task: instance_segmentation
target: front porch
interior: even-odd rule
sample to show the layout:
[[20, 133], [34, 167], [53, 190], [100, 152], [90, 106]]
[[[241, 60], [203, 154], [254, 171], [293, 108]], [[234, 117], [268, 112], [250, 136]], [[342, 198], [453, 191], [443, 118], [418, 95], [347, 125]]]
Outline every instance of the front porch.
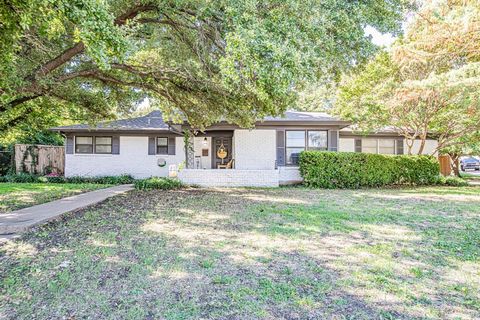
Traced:
[[209, 131], [204, 133], [200, 133], [195, 136], [190, 138], [190, 146], [187, 150], [187, 169], [205, 169], [209, 170], [224, 169], [233, 169], [235, 160], [234, 157], [235, 152], [233, 143], [234, 135], [234, 131], [232, 130], [224, 131]]
[[276, 157], [276, 130], [261, 130], [235, 129], [230, 131], [226, 130], [214, 130], [201, 133], [189, 138], [189, 145], [186, 155], [186, 168], [178, 172], [178, 178], [187, 184], [209, 187], [277, 187], [284, 181], [283, 168], [277, 168]]

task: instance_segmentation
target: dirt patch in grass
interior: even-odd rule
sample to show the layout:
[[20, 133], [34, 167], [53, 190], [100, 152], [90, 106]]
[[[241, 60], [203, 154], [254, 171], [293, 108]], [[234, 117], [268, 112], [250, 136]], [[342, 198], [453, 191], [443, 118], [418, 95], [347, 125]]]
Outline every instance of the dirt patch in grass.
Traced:
[[[386, 190], [312, 190], [300, 188], [263, 189], [148, 191], [134, 191], [68, 216], [63, 220], [35, 230], [18, 240], [7, 243], [1, 248], [0, 269], [3, 278], [0, 301], [1, 313], [8, 319], [86, 318], [105, 319], [434, 319], [476, 319], [480, 311], [480, 227], [479, 222], [480, 188], [433, 188]], [[469, 202], [456, 197], [463, 192]]]

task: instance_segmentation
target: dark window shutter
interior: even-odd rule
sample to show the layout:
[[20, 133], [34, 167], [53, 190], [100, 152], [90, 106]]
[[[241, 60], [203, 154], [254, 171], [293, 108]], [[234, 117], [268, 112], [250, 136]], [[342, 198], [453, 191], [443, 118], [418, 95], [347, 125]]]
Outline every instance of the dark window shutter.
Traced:
[[283, 130], [277, 130], [276, 142], [277, 148], [277, 157], [276, 155], [277, 162], [277, 166], [285, 166], [285, 131]]
[[168, 140], [168, 155], [175, 155], [175, 154], [176, 144], [175, 146], [176, 138], [174, 137], [169, 137]]
[[336, 130], [332, 130], [328, 132], [329, 136], [329, 142], [328, 147], [330, 151], [338, 151], [338, 131]]
[[120, 137], [118, 136], [113, 136], [112, 139], [112, 154], [120, 154]]
[[360, 139], [355, 139], [355, 152], [362, 152], [362, 140]]
[[404, 141], [399, 139], [400, 140], [396, 140], [396, 154], [400, 155], [404, 154]]
[[66, 154], [73, 154], [74, 152], [74, 137], [72, 136], [67, 136], [66, 139], [66, 146], [65, 151], [66, 149]]
[[156, 153], [156, 138], [154, 137], [149, 137], [148, 140], [148, 155], [155, 155]]

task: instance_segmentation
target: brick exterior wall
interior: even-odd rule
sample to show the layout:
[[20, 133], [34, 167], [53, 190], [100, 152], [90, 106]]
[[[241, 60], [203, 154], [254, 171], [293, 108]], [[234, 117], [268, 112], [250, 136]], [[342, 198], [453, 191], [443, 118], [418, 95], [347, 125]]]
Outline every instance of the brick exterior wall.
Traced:
[[[185, 161], [185, 157], [184, 142], [182, 137], [177, 137], [175, 144], [175, 155], [148, 155], [148, 137], [138, 136], [120, 136], [120, 154], [116, 155], [108, 154], [66, 154], [65, 165], [65, 176], [99, 176], [129, 174], [137, 178], [144, 178], [152, 176], [168, 176], [168, 167], [172, 164], [178, 165]], [[166, 159], [166, 166], [162, 167], [157, 166], [157, 161], [161, 158]]]
[[278, 170], [240, 170], [236, 169], [232, 170], [227, 169], [223, 170], [211, 169], [213, 170], [191, 169], [180, 170], [178, 175], [179, 179], [185, 183], [188, 184], [198, 185], [204, 187], [279, 187], [279, 174]]
[[298, 167], [279, 167], [279, 184], [281, 185], [298, 184], [302, 182], [303, 182], [303, 178], [301, 177], [300, 172]]
[[234, 131], [233, 142], [234, 147], [235, 169], [246, 169], [250, 170], [255, 169], [262, 169], [271, 170], [275, 169], [276, 155], [276, 131], [272, 129], [268, 130], [259, 129], [257, 130], [245, 130], [242, 129]]

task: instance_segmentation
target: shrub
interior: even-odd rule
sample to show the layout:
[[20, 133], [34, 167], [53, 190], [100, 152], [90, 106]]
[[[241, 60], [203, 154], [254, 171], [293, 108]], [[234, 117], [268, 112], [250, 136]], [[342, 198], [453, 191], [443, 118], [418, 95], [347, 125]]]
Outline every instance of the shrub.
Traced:
[[445, 178], [445, 183], [443, 184], [450, 186], [460, 187], [464, 186], [468, 186], [468, 182], [461, 178], [457, 177], [450, 177], [450, 176]]
[[141, 190], [160, 189], [164, 190], [177, 189], [184, 187], [181, 181], [177, 179], [158, 177], [153, 177], [146, 179], [136, 180], [134, 184], [136, 189]]
[[33, 174], [21, 172], [21, 173], [14, 174], [10, 174], [5, 176], [6, 182], [17, 183], [31, 183], [40, 182], [38, 176]]
[[0, 182], [25, 183], [36, 183], [34, 182], [43, 183], [75, 183], [80, 184], [84, 183], [101, 184], [132, 184], [135, 180], [132, 176], [128, 175], [114, 176], [84, 177], [67, 177], [60, 176], [56, 174], [51, 174], [44, 176], [38, 176], [33, 174], [25, 173], [20, 173], [16, 174], [8, 175], [1, 177]]
[[304, 179], [304, 184], [311, 187], [328, 188], [345, 188], [378, 187], [387, 185], [404, 184], [427, 185], [436, 183], [440, 174], [438, 161], [433, 156], [399, 156], [359, 153], [337, 152], [306, 151], [301, 153], [300, 158], [300, 170], [301, 174]]
[[122, 175], [118, 176], [109, 176], [87, 177], [69, 177], [65, 178], [65, 182], [70, 183], [81, 183], [104, 184], [130, 184], [134, 182], [135, 180], [132, 176], [128, 175]]

